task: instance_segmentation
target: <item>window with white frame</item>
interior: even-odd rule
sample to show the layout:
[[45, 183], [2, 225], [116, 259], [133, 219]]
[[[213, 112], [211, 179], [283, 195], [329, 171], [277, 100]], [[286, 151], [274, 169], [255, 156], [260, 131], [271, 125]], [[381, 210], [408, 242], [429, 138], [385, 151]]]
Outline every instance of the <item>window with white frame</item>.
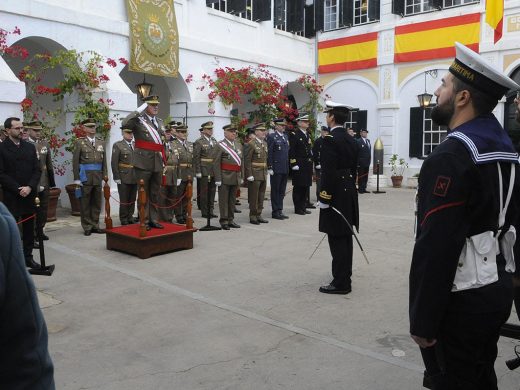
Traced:
[[405, 3], [405, 15], [412, 15], [427, 12], [435, 9], [433, 7], [429, 5], [429, 1], [427, 0], [406, 0]]
[[339, 4], [340, 0], [324, 0], [324, 29], [325, 31], [329, 30], [333, 30], [339, 28]]
[[354, 0], [354, 16], [353, 25], [358, 25], [365, 24], [369, 22], [369, 16], [368, 9], [369, 11], [369, 6], [373, 6], [373, 4], [370, 4], [369, 0]]
[[443, 0], [443, 8], [447, 8], [459, 6], [469, 4], [475, 3], [479, 3], [481, 1], [477, 0]]
[[243, 10], [239, 10], [239, 13], [234, 10], [230, 9], [230, 4], [229, 6], [228, 0], [220, 0], [207, 5], [209, 7], [227, 13], [231, 13], [236, 16], [249, 20], [253, 20], [253, 0], [246, 0], [246, 8]]
[[432, 107], [429, 107], [423, 110], [424, 115], [423, 118], [423, 157], [428, 156], [434, 149], [438, 145], [446, 138], [447, 134], [447, 127], [437, 125], [432, 121], [431, 116]]
[[274, 21], [274, 26], [275, 28], [283, 31], [287, 31], [287, 1], [285, 0], [275, 0]]

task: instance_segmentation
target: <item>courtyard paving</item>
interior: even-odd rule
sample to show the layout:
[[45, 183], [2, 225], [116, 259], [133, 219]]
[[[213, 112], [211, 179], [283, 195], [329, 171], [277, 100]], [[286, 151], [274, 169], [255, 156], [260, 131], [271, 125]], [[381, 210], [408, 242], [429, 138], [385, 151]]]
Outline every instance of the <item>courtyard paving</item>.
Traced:
[[[353, 292], [347, 296], [321, 295], [317, 287], [330, 281], [330, 256], [326, 238], [316, 250], [323, 235], [317, 231], [318, 211], [304, 217], [292, 213], [290, 194], [286, 197], [286, 211], [290, 219], [283, 221], [269, 219], [269, 224], [257, 226], [248, 223], [247, 201], [244, 196], [236, 220], [243, 228], [229, 231], [195, 232], [193, 249], [153, 257], [146, 260], [107, 250], [104, 235], [83, 236], [78, 217], [67, 216], [67, 210], [59, 210], [58, 220], [47, 225], [46, 258], [57, 267], [52, 277], [34, 276], [49, 331], [49, 347], [54, 362], [57, 389], [101, 389], [105, 390], [170, 389], [367, 389], [404, 390], [421, 388], [423, 368], [418, 348], [408, 335], [408, 274], [413, 242], [413, 189], [387, 189], [387, 194], [360, 194], [361, 227], [359, 237], [371, 263], [366, 264], [358, 248], [354, 249]], [[510, 372], [503, 362], [513, 356], [514, 341], [501, 338], [497, 369], [500, 390], [519, 390], [520, 372]], [[195, 209], [195, 226], [202, 227], [206, 223]], [[265, 201], [265, 216], [270, 217], [269, 202]]]

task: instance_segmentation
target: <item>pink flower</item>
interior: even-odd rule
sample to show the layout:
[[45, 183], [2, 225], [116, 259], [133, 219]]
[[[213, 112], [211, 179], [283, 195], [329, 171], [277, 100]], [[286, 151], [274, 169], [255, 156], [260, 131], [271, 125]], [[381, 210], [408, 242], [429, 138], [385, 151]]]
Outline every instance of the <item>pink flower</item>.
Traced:
[[119, 60], [120, 63], [126, 65], [128, 65], [129, 62], [124, 57], [120, 57]]
[[115, 68], [117, 65], [116, 61], [114, 59], [108, 58], [107, 57], [106, 63], [110, 66]]

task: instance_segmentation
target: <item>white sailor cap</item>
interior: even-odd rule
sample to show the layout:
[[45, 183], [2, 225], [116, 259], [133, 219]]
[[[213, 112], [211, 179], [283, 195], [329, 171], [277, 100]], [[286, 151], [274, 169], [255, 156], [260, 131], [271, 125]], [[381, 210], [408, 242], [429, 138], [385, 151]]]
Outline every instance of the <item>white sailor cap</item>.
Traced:
[[301, 113], [300, 116], [299, 116], [294, 120], [299, 121], [309, 121], [309, 115], [306, 113]]
[[326, 101], [325, 102], [325, 106], [326, 106], [324, 110], [325, 113], [332, 111], [339, 111], [337, 112], [345, 111], [343, 112], [352, 111], [356, 111], [359, 109], [353, 107], [349, 105], [344, 104], [331, 101], [332, 100], [328, 100]]
[[520, 86], [511, 79], [503, 74], [481, 56], [459, 42], [455, 42], [456, 52], [456, 57], [448, 70], [457, 78], [478, 90], [499, 100], [509, 90], [520, 90]]

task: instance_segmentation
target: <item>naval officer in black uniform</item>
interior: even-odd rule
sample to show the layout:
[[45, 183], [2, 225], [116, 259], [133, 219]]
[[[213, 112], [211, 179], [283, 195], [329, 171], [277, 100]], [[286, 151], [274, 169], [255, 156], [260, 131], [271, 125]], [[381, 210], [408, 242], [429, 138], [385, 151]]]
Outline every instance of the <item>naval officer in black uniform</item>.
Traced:
[[289, 160], [292, 173], [292, 177], [293, 191], [292, 196], [295, 210], [295, 214], [304, 215], [312, 213], [306, 209], [308, 200], [308, 195], [309, 189], [312, 185], [312, 174], [313, 170], [312, 155], [312, 146], [310, 137], [307, 131], [309, 124], [309, 118], [307, 114], [303, 114], [296, 119], [298, 127], [295, 131], [290, 133], [289, 138]]
[[327, 233], [332, 259], [332, 273], [333, 279], [330, 284], [320, 287], [319, 292], [333, 294], [347, 294], [351, 292], [352, 259], [353, 251], [352, 231], [337, 211], [333, 210], [333, 207], [340, 212], [349, 222], [351, 226], [359, 227], [358, 197], [355, 184], [356, 173], [359, 149], [355, 139], [348, 134], [342, 124], [346, 122], [348, 113], [354, 108], [327, 100], [325, 108], [327, 124], [330, 129], [330, 134], [323, 137], [323, 142], [321, 148], [321, 190], [318, 197], [320, 210], [319, 231]]
[[512, 304], [512, 273], [516, 269], [513, 250], [520, 212], [520, 172], [518, 168], [518, 156], [510, 139], [492, 112], [498, 102], [509, 89], [520, 89], [518, 85], [467, 47], [456, 42], [456, 58], [435, 93], [437, 104], [432, 111], [432, 120], [439, 125], [447, 125], [449, 129], [447, 139], [437, 146], [424, 162], [419, 176], [417, 230], [410, 273], [410, 294], [409, 301], [410, 331], [413, 339], [420, 346], [426, 368], [426, 377], [432, 389], [497, 389], [497, 379], [494, 369], [500, 328], [509, 317]]

